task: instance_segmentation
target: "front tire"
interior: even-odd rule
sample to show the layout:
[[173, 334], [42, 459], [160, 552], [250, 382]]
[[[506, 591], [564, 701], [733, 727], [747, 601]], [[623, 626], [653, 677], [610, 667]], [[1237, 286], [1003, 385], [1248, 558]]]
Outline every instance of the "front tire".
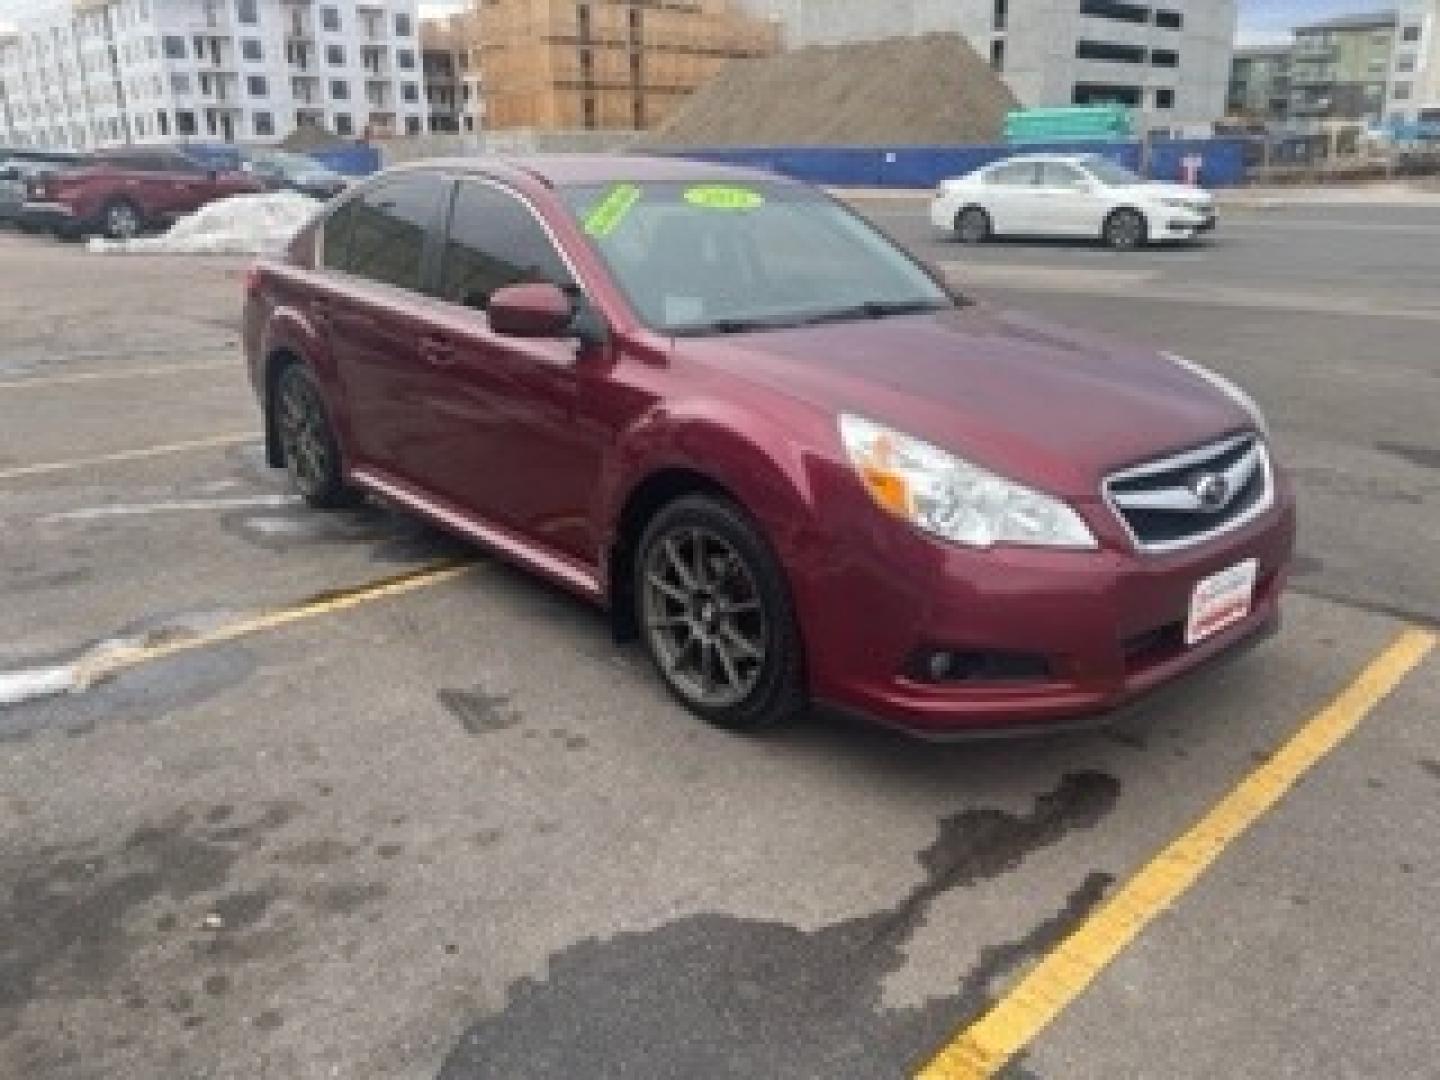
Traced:
[[273, 393], [272, 406], [283, 461], [294, 487], [308, 505], [318, 509], [334, 509], [354, 505], [357, 496], [344, 482], [341, 457], [318, 384], [308, 368], [299, 363], [292, 363], [278, 375]]
[[1103, 238], [1106, 244], [1114, 250], [1127, 251], [1139, 249], [1146, 244], [1148, 237], [1148, 224], [1146, 218], [1138, 211], [1130, 209], [1123, 209], [1113, 212], [1106, 220], [1103, 231]]
[[758, 528], [733, 504], [705, 494], [684, 497], [663, 508], [644, 531], [635, 562], [635, 602], [646, 647], [667, 688], [680, 702], [710, 724], [736, 731], [756, 731], [776, 726], [796, 716], [805, 705], [801, 643], [783, 571]]
[[984, 209], [972, 206], [964, 209], [958, 214], [955, 223], [955, 236], [962, 244], [979, 244], [987, 242], [993, 236], [993, 224], [988, 214]]

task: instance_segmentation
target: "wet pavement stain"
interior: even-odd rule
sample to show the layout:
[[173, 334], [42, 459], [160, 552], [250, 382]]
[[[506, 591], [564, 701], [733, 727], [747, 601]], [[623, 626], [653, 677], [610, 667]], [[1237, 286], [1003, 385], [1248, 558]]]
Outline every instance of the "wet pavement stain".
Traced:
[[1418, 763], [1421, 769], [1434, 779], [1440, 780], [1440, 760], [1430, 759], [1421, 759]]
[[1382, 452], [1399, 458], [1417, 466], [1428, 469], [1440, 469], [1440, 447], [1409, 443], [1393, 442], [1381, 442], [1374, 445]]
[[1322, 559], [1303, 553], [1299, 553], [1294, 558], [1292, 564], [1292, 574], [1297, 577], [1313, 576], [1324, 571], [1325, 565]]
[[917, 1066], [965, 1020], [984, 1011], [996, 981], [1067, 934], [1103, 898], [1112, 878], [1095, 870], [1070, 893], [1056, 913], [1016, 940], [986, 949], [953, 993], [916, 1007], [887, 1010], [882, 1005], [884, 979], [905, 965], [905, 946], [939, 895], [1011, 872], [1031, 853], [1056, 843], [1073, 830], [1093, 828], [1115, 806], [1121, 785], [1107, 774], [1086, 772], [1066, 775], [1054, 791], [1038, 796], [1030, 812], [1018, 815], [987, 808], [965, 810], [942, 821], [936, 841], [917, 856], [925, 877], [892, 908], [809, 932], [779, 923], [712, 914], [689, 916], [648, 931], [580, 941], [551, 957], [545, 980], [520, 979], [510, 987], [506, 1008], [471, 1025], [441, 1067], [440, 1080], [486, 1077], [667, 1077], [671, 1076], [870, 1079], [879, 1062]]
[[507, 708], [510, 702], [509, 695], [488, 694], [481, 687], [470, 690], [443, 689], [438, 692], [437, 697], [441, 705], [457, 718], [466, 734], [478, 735], [506, 730], [521, 723], [522, 717], [519, 712]]
[[462, 541], [416, 518], [374, 506], [365, 506], [350, 510], [320, 513], [298, 504], [287, 507], [230, 511], [220, 517], [221, 527], [226, 531], [266, 550], [281, 553], [304, 547], [327, 546], [369, 546], [369, 558], [376, 563], [418, 563], [473, 555], [473, 550]]

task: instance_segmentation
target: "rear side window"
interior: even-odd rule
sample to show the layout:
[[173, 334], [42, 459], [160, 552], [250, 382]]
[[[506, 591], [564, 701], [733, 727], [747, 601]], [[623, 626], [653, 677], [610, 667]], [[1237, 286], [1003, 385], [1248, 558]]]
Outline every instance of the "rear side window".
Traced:
[[324, 230], [324, 258], [326, 266], [351, 275], [414, 291], [421, 291], [426, 236], [433, 223], [444, 181], [439, 174], [413, 174], [383, 182], [352, 199], [328, 218]]
[[520, 200], [486, 183], [464, 179], [457, 186], [441, 270], [441, 294], [448, 301], [484, 310], [493, 291], [512, 284], [549, 283], [568, 288], [572, 283], [568, 270], [538, 219]]
[[1024, 162], [998, 166], [986, 174], [986, 182], [993, 185], [1010, 187], [1033, 186], [1037, 183], [1039, 167], [1038, 163]]
[[1079, 189], [1085, 186], [1085, 179], [1078, 170], [1067, 164], [1059, 163], [1044, 163], [1042, 167], [1042, 186], [1049, 188], [1072, 189]]

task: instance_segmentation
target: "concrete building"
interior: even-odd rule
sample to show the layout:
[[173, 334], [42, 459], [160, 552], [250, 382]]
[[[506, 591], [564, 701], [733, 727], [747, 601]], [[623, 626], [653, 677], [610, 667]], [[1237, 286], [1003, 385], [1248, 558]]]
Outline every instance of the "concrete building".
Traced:
[[1288, 118], [1291, 94], [1291, 53], [1289, 49], [1246, 49], [1237, 51], [1232, 62], [1230, 85], [1227, 100], [1227, 116], [1252, 120], [1282, 120]]
[[486, 0], [477, 7], [485, 121], [487, 129], [584, 130], [644, 130], [660, 124], [681, 101], [731, 59], [770, 55], [778, 49], [778, 32], [770, 22], [738, 13], [727, 0], [589, 0]]
[[889, 0], [740, 0], [748, 10], [777, 20], [783, 26], [787, 48], [843, 40], [868, 40], [938, 31], [960, 32], [1001, 72], [1019, 101], [1030, 107], [1119, 102], [1142, 111], [1150, 127], [1184, 128], [1212, 123], [1224, 115], [1237, 17], [1237, 0]]
[[1357, 120], [1378, 122], [1384, 114], [1390, 85], [1395, 39], [1396, 17], [1394, 10], [1334, 18], [1296, 28], [1292, 59], [1290, 116], [1299, 120]]
[[300, 125], [322, 126], [341, 136], [382, 135], [423, 131], [426, 121], [419, 53], [417, 0], [76, 0], [43, 7], [19, 17], [16, 34], [0, 43], [0, 75], [8, 110], [0, 114], [0, 144], [85, 149], [130, 143], [279, 141]]
[[1387, 98], [1386, 119], [1395, 123], [1440, 123], [1440, 0], [1400, 0]]

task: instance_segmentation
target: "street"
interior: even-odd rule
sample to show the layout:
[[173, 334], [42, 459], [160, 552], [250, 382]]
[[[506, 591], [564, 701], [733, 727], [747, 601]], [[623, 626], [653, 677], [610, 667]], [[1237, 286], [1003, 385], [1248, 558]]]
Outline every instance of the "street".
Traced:
[[[1302, 504], [1301, 553], [1280, 636], [1149, 698], [1096, 730], [1009, 742], [931, 746], [827, 714], [755, 739], [705, 728], [668, 699], [638, 645], [615, 645], [603, 614], [422, 523], [375, 506], [325, 515], [302, 507], [262, 459], [258, 415], [238, 351], [242, 259], [99, 255], [45, 239], [0, 232], [0, 668], [15, 699], [0, 706], [0, 1077], [57, 1078], [900, 1077], [919, 1070], [1162, 851], [1325, 710], [1408, 629], [1440, 627], [1440, 213], [1420, 207], [1228, 209], [1213, 241], [1123, 255], [1083, 245], [1004, 242], [973, 249], [935, 237], [919, 201], [873, 199], [861, 211], [977, 298], [1179, 352], [1243, 383], [1263, 405]], [[1440, 1046], [1434, 1015], [1440, 819], [1440, 660], [1432, 654], [1366, 710], [1332, 753], [1312, 752], [1294, 789], [1241, 833], [1002, 1073], [1020, 1079], [1432, 1076]]]

